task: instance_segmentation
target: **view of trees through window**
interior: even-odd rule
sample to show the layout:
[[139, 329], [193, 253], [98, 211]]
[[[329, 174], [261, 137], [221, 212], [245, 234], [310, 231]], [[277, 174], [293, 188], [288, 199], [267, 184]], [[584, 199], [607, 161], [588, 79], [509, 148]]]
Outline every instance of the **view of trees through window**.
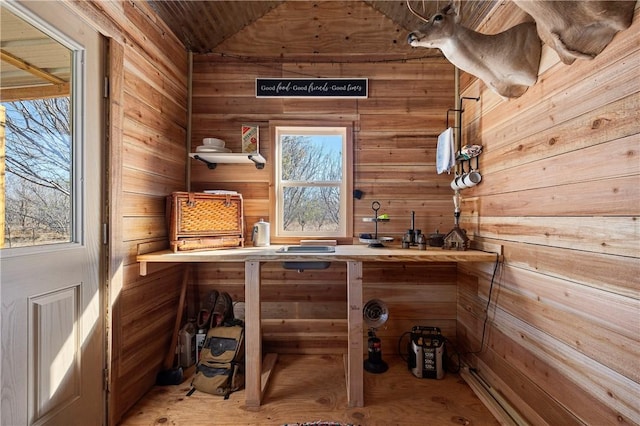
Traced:
[[4, 203], [4, 248], [71, 241], [71, 156], [72, 151], [70, 97], [60, 97], [24, 101], [3, 102], [0, 109], [4, 109], [5, 121], [4, 156], [4, 182], [5, 186]]
[[316, 135], [280, 134], [281, 170], [280, 182], [282, 187], [282, 229], [287, 232], [296, 232], [302, 234], [332, 234], [338, 232], [341, 226], [341, 184], [343, 177], [343, 135]]

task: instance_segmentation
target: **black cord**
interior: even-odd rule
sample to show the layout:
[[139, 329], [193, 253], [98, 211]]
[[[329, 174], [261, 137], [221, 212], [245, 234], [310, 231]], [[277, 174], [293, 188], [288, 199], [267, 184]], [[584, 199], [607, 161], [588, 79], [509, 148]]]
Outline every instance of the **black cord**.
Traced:
[[489, 309], [492, 297], [493, 292], [493, 288], [498, 267], [499, 263], [499, 254], [496, 253], [496, 259], [492, 276], [490, 284], [489, 293], [487, 303], [485, 309], [485, 318], [483, 323], [483, 327], [481, 340], [481, 344], [479, 349], [475, 351], [464, 352], [462, 355], [472, 354], [476, 354], [482, 352], [484, 345], [486, 330], [487, 323], [489, 318]]
[[[460, 371], [461, 365], [461, 356], [453, 342], [446, 338], [445, 339], [445, 350], [446, 360], [444, 364], [445, 370], [450, 373], [456, 374]], [[453, 359], [454, 355], [457, 359], [455, 364], [456, 366], [454, 369], [453, 364]], [[446, 347], [447, 343], [453, 350], [451, 353]]]
[[[400, 357], [404, 362], [408, 362], [409, 358], [408, 357], [408, 351], [405, 358], [403, 355], [402, 347], [401, 345], [402, 341], [406, 335], [410, 335], [412, 333], [409, 331], [403, 333], [400, 337], [398, 341], [398, 348], [397, 346], [398, 353]], [[404, 347], [408, 348], [408, 345]]]
[[[445, 345], [448, 344], [452, 349], [451, 353], [446, 351], [447, 362], [445, 364], [446, 371], [454, 374], [460, 371], [462, 363], [461, 356], [469, 354], [476, 354], [481, 352], [484, 346], [484, 342], [486, 333], [486, 328], [489, 316], [489, 309], [492, 298], [494, 284], [499, 264], [500, 256], [497, 252], [496, 255], [496, 259], [490, 284], [488, 300], [485, 309], [485, 318], [483, 324], [483, 328], [480, 349], [476, 351], [472, 351], [460, 353], [457, 349], [453, 342], [445, 337]], [[397, 350], [400, 357], [404, 362], [408, 362], [408, 351], [405, 355], [402, 349], [402, 342], [405, 337], [412, 334], [411, 330], [402, 334], [398, 340]], [[456, 367], [454, 370], [451, 365], [453, 357], [457, 358]], [[404, 347], [408, 349], [408, 344]]]

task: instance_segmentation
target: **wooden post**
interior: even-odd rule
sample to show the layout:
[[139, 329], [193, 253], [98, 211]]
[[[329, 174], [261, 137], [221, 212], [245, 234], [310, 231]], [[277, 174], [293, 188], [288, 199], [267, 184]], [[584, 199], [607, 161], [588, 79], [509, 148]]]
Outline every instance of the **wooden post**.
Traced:
[[347, 400], [349, 407], [364, 407], [363, 382], [363, 323], [362, 300], [362, 262], [358, 261], [349, 261], [347, 264], [347, 299], [348, 309], [347, 313], [348, 329], [348, 348], [347, 371]]
[[246, 261], [245, 264], [245, 401], [247, 409], [257, 410], [261, 403], [262, 389], [261, 384], [262, 362], [261, 320], [260, 291], [260, 261]]

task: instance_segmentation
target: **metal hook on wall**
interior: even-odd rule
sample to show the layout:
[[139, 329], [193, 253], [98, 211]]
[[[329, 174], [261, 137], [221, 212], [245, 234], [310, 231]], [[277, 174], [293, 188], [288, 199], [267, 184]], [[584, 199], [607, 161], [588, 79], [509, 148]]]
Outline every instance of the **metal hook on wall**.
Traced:
[[458, 133], [457, 132], [458, 140], [458, 148], [456, 156], [461, 153], [462, 147], [462, 113], [464, 113], [464, 108], [463, 110], [462, 104], [464, 100], [475, 100], [476, 102], [480, 100], [480, 97], [461, 97], [459, 100], [459, 104], [456, 110], [458, 113], [457, 129]]
[[459, 109], [452, 108], [448, 109], [446, 119], [446, 128], [449, 128], [449, 112], [463, 112]]

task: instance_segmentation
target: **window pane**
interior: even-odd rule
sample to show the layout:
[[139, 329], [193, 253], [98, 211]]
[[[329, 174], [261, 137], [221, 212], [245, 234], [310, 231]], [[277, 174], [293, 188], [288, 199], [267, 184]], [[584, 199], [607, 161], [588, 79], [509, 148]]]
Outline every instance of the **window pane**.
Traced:
[[335, 186], [323, 187], [290, 186], [284, 188], [284, 197], [283, 229], [288, 232], [298, 231], [301, 233], [315, 233], [319, 232], [326, 233], [337, 232], [340, 228], [340, 188]]
[[71, 151], [69, 121], [69, 97], [19, 102], [3, 103], [6, 108], [5, 218], [5, 247], [12, 247], [70, 241], [71, 211], [70, 193], [71, 189]]
[[[72, 51], [14, 14], [2, 8], [2, 33], [3, 47], [12, 58], [8, 63], [2, 62], [0, 83], [3, 97], [0, 107], [0, 118], [4, 125], [4, 136], [0, 131], [0, 236], [0, 247], [7, 248], [65, 242], [70, 242], [72, 237], [72, 107], [70, 94]], [[20, 67], [24, 63], [30, 67]]]
[[343, 139], [341, 135], [302, 135], [283, 134], [281, 138], [282, 160], [282, 173], [281, 180], [286, 181], [311, 182], [340, 182], [342, 178], [342, 149]]

